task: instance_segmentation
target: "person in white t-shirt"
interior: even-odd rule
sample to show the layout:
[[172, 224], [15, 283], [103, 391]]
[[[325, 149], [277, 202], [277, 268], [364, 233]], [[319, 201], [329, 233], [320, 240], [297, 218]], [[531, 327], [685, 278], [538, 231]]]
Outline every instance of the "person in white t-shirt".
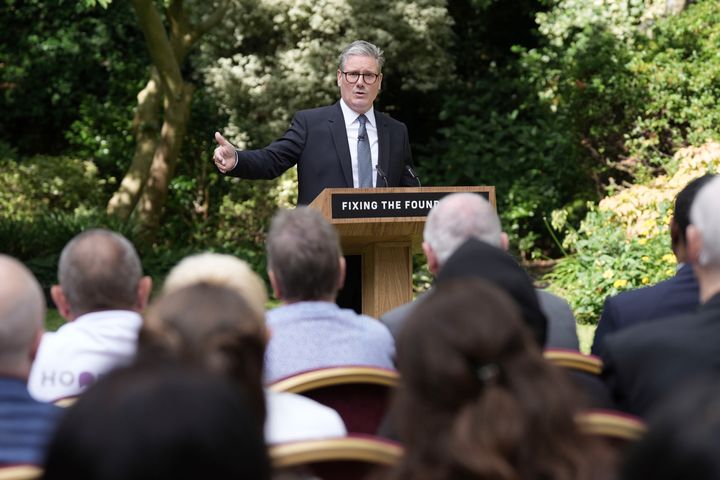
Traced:
[[63, 248], [58, 267], [59, 284], [51, 287], [51, 296], [59, 312], [68, 322], [56, 331], [44, 333], [28, 382], [29, 391], [36, 400], [51, 401], [79, 395], [102, 375], [117, 366], [129, 363], [135, 355], [138, 332], [142, 322], [140, 314], [147, 304], [152, 285], [150, 277], [143, 275], [140, 259], [132, 243], [118, 233], [103, 229], [92, 229], [77, 235]]

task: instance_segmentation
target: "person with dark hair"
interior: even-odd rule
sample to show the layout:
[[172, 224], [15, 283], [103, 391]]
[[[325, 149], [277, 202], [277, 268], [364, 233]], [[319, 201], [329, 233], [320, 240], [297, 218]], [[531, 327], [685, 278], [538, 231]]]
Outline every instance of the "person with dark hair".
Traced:
[[399, 335], [397, 356], [400, 381], [391, 410], [399, 438], [405, 447], [405, 455], [391, 478], [405, 480], [508, 479], [583, 480], [608, 478], [610, 456], [599, 443], [579, 431], [574, 418], [580, 407], [575, 398], [572, 387], [558, 369], [545, 361], [536, 339], [523, 320], [521, 310], [505, 291], [485, 280], [474, 278], [458, 278], [437, 283], [408, 320]]
[[101, 378], [66, 412], [50, 445], [44, 468], [44, 479], [105, 480], [153, 480], [163, 478], [176, 480], [205, 478], [265, 480], [270, 478], [270, 464], [258, 415], [238, 385], [203, 371], [168, 364], [164, 365], [139, 365], [117, 369]]
[[360, 315], [349, 309], [342, 309], [333, 302], [344, 279], [345, 265], [336, 230], [317, 211], [308, 207], [299, 207], [293, 210], [280, 211], [273, 217], [267, 241], [268, 274], [276, 297], [282, 300], [283, 305], [268, 311], [268, 325], [272, 333], [266, 356], [265, 379], [269, 382], [306, 370], [324, 367], [348, 365], [366, 365], [393, 369], [394, 341], [386, 327], [371, 317]]
[[[264, 392], [263, 387], [263, 360], [267, 335], [263, 315], [258, 311], [255, 303], [246, 299], [236, 286], [232, 289], [201, 281], [201, 277], [196, 277], [196, 282], [164, 294], [152, 303], [145, 315], [145, 321], [139, 335], [137, 363], [145, 364], [169, 360], [181, 362], [230, 379], [244, 389], [259, 421], [264, 422], [266, 439], [271, 444], [296, 440], [342, 436], [346, 434], [344, 423], [337, 412], [308, 398], [288, 393]], [[201, 276], [205, 266], [215, 264], [213, 256], [203, 258], [212, 262], [206, 264], [198, 257], [194, 263]]]
[[119, 365], [129, 363], [135, 354], [137, 335], [142, 322], [140, 313], [146, 306], [152, 287], [151, 277], [143, 276], [141, 262], [133, 245], [120, 234], [105, 229], [93, 229], [78, 234], [66, 245], [61, 254], [58, 269], [59, 284], [51, 287], [51, 295], [60, 313], [68, 322], [55, 332], [49, 332], [44, 334], [29, 380], [29, 390], [37, 400], [52, 401], [80, 394], [101, 375]]
[[690, 210], [691, 222], [686, 231], [686, 260], [692, 266], [699, 285], [700, 305], [695, 311], [628, 328], [607, 337], [602, 356], [604, 366], [603, 377], [621, 408], [633, 414], [644, 417], [664, 398], [676, 391], [684, 388], [683, 384], [700, 375], [719, 372], [720, 368], [720, 207], [720, 176], [716, 176], [698, 190]]
[[540, 348], [544, 347], [547, 334], [547, 320], [540, 307], [538, 299], [530, 277], [514, 258], [503, 250], [478, 239], [470, 238], [455, 250], [453, 254], [448, 258], [439, 271], [436, 284], [441, 284], [455, 278], [472, 277], [486, 279], [510, 295], [520, 308], [523, 320], [533, 333], [535, 340]]
[[696, 194], [714, 175], [706, 174], [691, 181], [677, 194], [670, 226], [671, 247], [678, 263], [676, 275], [655, 285], [627, 291], [608, 297], [605, 301], [595, 334], [592, 349], [593, 354], [601, 356], [605, 339], [608, 335], [631, 326], [684, 313], [688, 313], [696, 309], [699, 304], [699, 290], [697, 281], [692, 268], [687, 261], [687, 251], [686, 231], [690, 221], [690, 209]]
[[650, 415], [647, 433], [629, 451], [620, 477], [624, 480], [651, 479], [656, 480], [717, 480], [720, 476], [720, 457], [717, 452], [720, 441], [720, 379], [716, 374], [705, 376], [691, 382], [661, 403]]
[[60, 409], [54, 405], [36, 401], [29, 394], [26, 384], [43, 331], [43, 322], [45, 314], [45, 299], [38, 281], [22, 263], [11, 257], [0, 254], [0, 466], [19, 464], [42, 464], [46, 445], [59, 417]]

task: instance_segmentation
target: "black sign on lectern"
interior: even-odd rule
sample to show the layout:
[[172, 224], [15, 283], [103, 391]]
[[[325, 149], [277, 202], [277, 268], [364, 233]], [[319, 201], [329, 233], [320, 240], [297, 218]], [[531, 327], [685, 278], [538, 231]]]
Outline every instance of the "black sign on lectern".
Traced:
[[[371, 193], [333, 193], [331, 197], [332, 219], [376, 218], [391, 217], [425, 217], [434, 206], [445, 196], [453, 192], [398, 192], [388, 193], [375, 192]], [[489, 192], [478, 192], [485, 198], [489, 201]]]

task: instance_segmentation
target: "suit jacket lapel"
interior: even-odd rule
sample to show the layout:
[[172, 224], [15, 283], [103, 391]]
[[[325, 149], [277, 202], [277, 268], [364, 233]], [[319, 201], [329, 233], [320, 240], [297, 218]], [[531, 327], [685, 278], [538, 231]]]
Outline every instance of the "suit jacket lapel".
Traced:
[[353, 187], [352, 166], [345, 123], [341, 108], [339, 102], [336, 103], [328, 120], [334, 145], [346, 183], [348, 187]]
[[[389, 133], [386, 116], [376, 110], [375, 115], [377, 125], [378, 141], [378, 165], [385, 175], [390, 176], [389, 168], [390, 156]], [[376, 175], [376, 187], [384, 187], [386, 181], [378, 172]]]

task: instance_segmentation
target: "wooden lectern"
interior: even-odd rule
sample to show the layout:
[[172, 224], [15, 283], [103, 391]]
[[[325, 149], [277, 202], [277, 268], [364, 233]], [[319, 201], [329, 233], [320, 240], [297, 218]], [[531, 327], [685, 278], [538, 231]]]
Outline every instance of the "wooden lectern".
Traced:
[[309, 206], [320, 211], [327, 220], [333, 224], [338, 232], [344, 254], [362, 256], [362, 313], [377, 318], [383, 313], [412, 300], [412, 254], [421, 252], [422, 235], [425, 219], [429, 210], [445, 195], [460, 192], [473, 192], [483, 195], [495, 206], [495, 189], [491, 186], [470, 187], [369, 188], [329, 188], [322, 191]]

